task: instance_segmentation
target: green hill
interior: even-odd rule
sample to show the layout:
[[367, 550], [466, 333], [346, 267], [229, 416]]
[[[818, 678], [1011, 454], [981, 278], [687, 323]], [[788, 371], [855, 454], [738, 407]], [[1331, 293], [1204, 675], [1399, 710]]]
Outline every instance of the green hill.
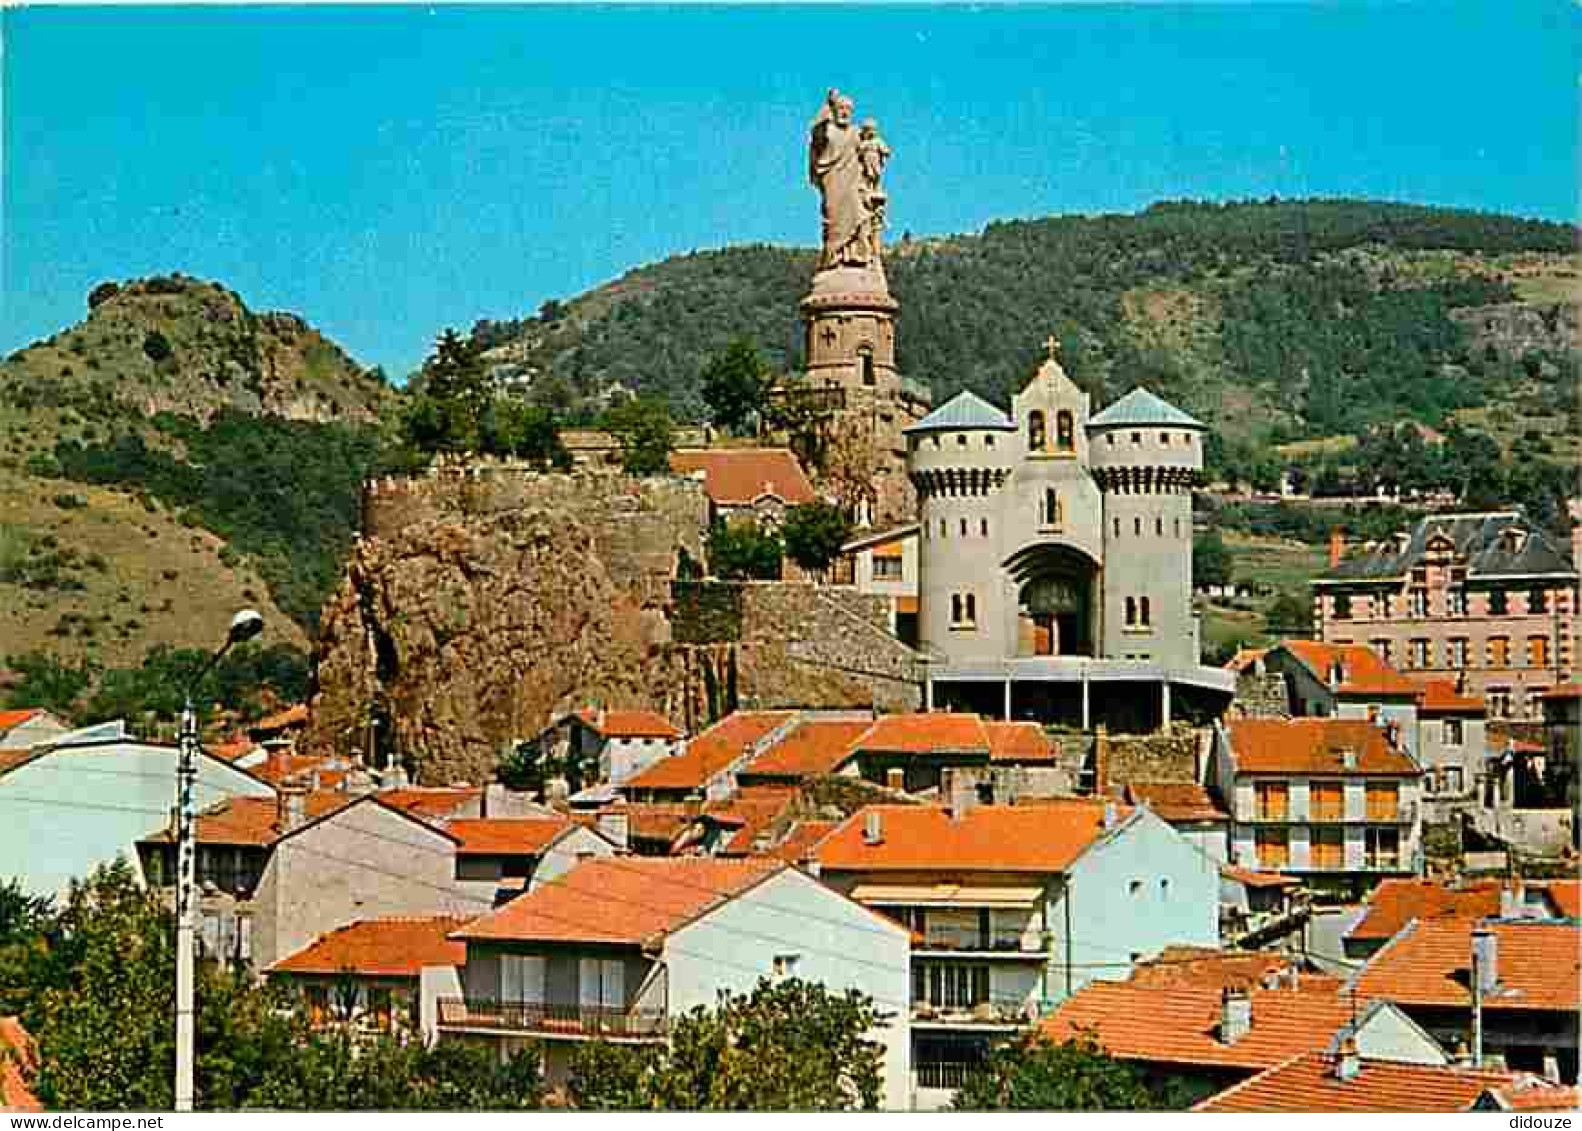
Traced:
[[322, 601], [335, 583], [356, 523], [360, 481], [381, 447], [380, 420], [400, 396], [295, 314], [255, 313], [223, 286], [177, 275], [95, 287], [85, 320], [0, 361], [0, 660], [42, 652], [71, 667], [135, 668], [154, 645], [212, 646], [237, 608], [251, 604], [266, 614], [269, 641], [306, 655]]
[[[1566, 225], [1454, 210], [1340, 200], [1227, 204], [1163, 203], [1137, 215], [1075, 216], [991, 224], [981, 235], [897, 243], [887, 258], [892, 288], [901, 303], [896, 347], [903, 372], [930, 385], [937, 400], [965, 387], [1003, 402], [1031, 371], [1049, 332], [1063, 340], [1068, 371], [1104, 400], [1144, 382], [1210, 422], [1225, 436], [1278, 443], [1341, 434], [1404, 417], [1441, 427], [1452, 412], [1528, 396], [1555, 410], [1568, 400], [1557, 376], [1545, 385], [1516, 370], [1523, 357], [1487, 358], [1455, 315], [1462, 310], [1521, 301], [1526, 292], [1546, 294], [1545, 308], [1556, 307], [1575, 272], [1576, 231]], [[664, 397], [686, 418], [702, 416], [697, 376], [707, 360], [738, 335], [752, 338], [778, 368], [795, 372], [802, 359], [796, 307], [813, 271], [812, 252], [755, 245], [681, 256], [632, 271], [620, 280], [568, 301], [551, 303], [536, 317], [478, 323], [473, 332], [502, 370], [531, 384], [534, 398], [575, 412], [615, 385]], [[1529, 352], [1564, 353], [1563, 335], [1556, 333]]]

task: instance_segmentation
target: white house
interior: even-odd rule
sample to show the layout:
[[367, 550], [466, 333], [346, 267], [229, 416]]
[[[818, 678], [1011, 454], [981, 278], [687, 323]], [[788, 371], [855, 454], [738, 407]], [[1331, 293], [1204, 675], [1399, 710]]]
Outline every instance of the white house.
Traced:
[[[909, 1097], [908, 932], [777, 859], [623, 858], [586, 860], [553, 883], [540, 886], [452, 935], [468, 946], [460, 996], [425, 1001], [425, 1009], [437, 1013], [440, 1039], [493, 1039], [503, 1055], [530, 1042], [542, 1043], [548, 1080], [563, 1081], [574, 1043], [594, 1039], [633, 1043], [664, 1041], [672, 1019], [698, 1006], [715, 1007], [719, 991], [748, 992], [763, 978], [795, 977], [839, 993], [853, 988], [871, 997], [889, 1021], [871, 1035], [884, 1049], [883, 1107], [906, 1109]], [[425, 993], [434, 994], [438, 981], [425, 981]]]

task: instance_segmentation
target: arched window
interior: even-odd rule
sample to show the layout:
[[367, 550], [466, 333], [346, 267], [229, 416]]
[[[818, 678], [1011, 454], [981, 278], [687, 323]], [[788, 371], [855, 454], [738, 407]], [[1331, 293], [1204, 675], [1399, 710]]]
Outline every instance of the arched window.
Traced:
[[947, 519], [941, 518], [939, 522], [939, 534], [942, 539], [948, 536]]
[[968, 592], [965, 596], [965, 604], [966, 620], [969, 622], [975, 622], [975, 594]]
[[1074, 421], [1073, 414], [1068, 410], [1060, 410], [1057, 415], [1057, 425], [1056, 444], [1059, 449], [1069, 451], [1074, 449]]
[[960, 520], [960, 533], [962, 537], [968, 537], [968, 521], [966, 517], [962, 517]]
[[1156, 516], [1156, 536], [1163, 536], [1163, 521], [1162, 516]]
[[1140, 625], [1147, 626], [1151, 624], [1151, 619], [1150, 600], [1148, 596], [1144, 596], [1140, 598]]
[[1044, 449], [1046, 443], [1045, 418], [1041, 410], [1033, 410], [1028, 416], [1028, 446], [1031, 451], [1040, 451]]
[[1137, 606], [1135, 598], [1129, 596], [1125, 598], [1125, 622], [1127, 626], [1135, 626], [1137, 622]]
[[1060, 522], [1060, 504], [1057, 491], [1052, 488], [1046, 488], [1044, 495], [1043, 512], [1043, 526], [1057, 526]]

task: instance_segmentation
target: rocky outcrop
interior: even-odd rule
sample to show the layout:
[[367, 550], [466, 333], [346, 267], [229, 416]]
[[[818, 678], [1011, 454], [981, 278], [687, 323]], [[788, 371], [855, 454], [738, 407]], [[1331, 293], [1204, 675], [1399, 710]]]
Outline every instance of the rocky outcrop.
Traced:
[[338, 592], [324, 611], [317, 667], [317, 688], [306, 745], [315, 751], [348, 750], [361, 744], [371, 715], [384, 723], [378, 745], [406, 759], [422, 782], [486, 780], [505, 741], [536, 732], [554, 712], [587, 700], [614, 707], [649, 706], [674, 714], [685, 685], [662, 610], [646, 607], [617, 580], [596, 552], [592, 526], [557, 508], [532, 508], [488, 517], [434, 519], [408, 526], [392, 538], [365, 539], [355, 548]]
[[1578, 348], [1582, 341], [1582, 329], [1577, 308], [1569, 303], [1546, 304], [1509, 303], [1452, 310], [1449, 317], [1467, 329], [1472, 337], [1475, 348], [1492, 347], [1504, 358], [1520, 358], [1532, 352], [1546, 352], [1558, 355]]

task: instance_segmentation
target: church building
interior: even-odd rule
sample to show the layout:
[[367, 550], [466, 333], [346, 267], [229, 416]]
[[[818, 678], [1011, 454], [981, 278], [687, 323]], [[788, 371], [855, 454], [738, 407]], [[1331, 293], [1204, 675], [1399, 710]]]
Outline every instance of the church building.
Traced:
[[1205, 425], [1140, 387], [1093, 416], [1089, 397], [1063, 371], [1050, 340], [1050, 356], [1014, 400], [1010, 414], [966, 390], [905, 430], [907, 471], [918, 498], [918, 646], [927, 666], [927, 704], [1011, 718], [1146, 731], [1180, 717], [1203, 718], [1221, 710], [1234, 688], [1229, 674], [1200, 664], [1197, 620], [1192, 609], [1192, 489], [1201, 479]]

